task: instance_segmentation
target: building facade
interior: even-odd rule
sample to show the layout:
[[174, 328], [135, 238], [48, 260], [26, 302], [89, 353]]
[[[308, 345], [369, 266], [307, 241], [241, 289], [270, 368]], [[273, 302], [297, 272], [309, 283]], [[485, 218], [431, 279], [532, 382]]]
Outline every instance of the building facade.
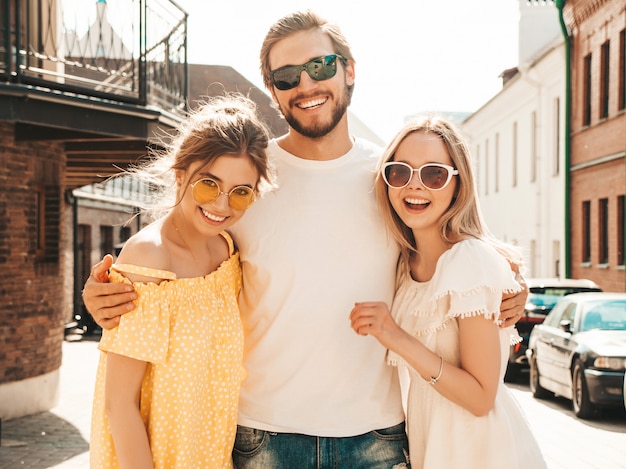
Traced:
[[567, 0], [563, 7], [563, 17], [569, 33], [571, 49], [571, 133], [569, 226], [571, 239], [571, 276], [591, 278], [606, 291], [626, 291], [626, 280], [624, 266], [625, 239], [624, 198], [626, 190], [626, 89], [625, 79], [626, 65], [626, 4], [620, 0]]
[[565, 220], [564, 197], [565, 179], [564, 163], [565, 155], [563, 146], [565, 90], [563, 40], [559, 31], [557, 11], [553, 5], [539, 7], [520, 0], [519, 50], [517, 66], [502, 73], [503, 87], [500, 92], [463, 122], [461, 126], [468, 139], [474, 160], [478, 195], [487, 225], [498, 238], [522, 247], [526, 258], [526, 277], [563, 277], [565, 273]]
[[[187, 15], [173, 2], [166, 0], [97, 0], [89, 2], [70, 0], [0, 0], [0, 176], [0, 376], [0, 419], [7, 419], [49, 409], [56, 403], [65, 325], [74, 305], [67, 298], [68, 269], [73, 269], [73, 249], [79, 225], [65, 222], [74, 218], [73, 189], [99, 181], [146, 154], [146, 147], [157, 144], [153, 137], [158, 129], [173, 129], [186, 113], [187, 86], [186, 39]], [[124, 43], [106, 34], [115, 30]], [[153, 24], [151, 29], [136, 27], [145, 23]]]
[[626, 279], [624, 273], [624, 195], [626, 188], [625, 50], [624, 39], [626, 8], [619, 0], [520, 1], [520, 45], [518, 66], [503, 72], [503, 90], [461, 124], [471, 143], [476, 165], [478, 192], [487, 223], [498, 238], [521, 245], [528, 259], [527, 276], [589, 278], [608, 291], [626, 291]]

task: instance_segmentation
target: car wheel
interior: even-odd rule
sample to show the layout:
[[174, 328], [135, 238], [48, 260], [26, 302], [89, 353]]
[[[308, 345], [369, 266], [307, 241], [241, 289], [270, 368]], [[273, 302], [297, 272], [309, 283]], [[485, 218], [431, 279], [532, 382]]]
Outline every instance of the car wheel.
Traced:
[[590, 400], [584, 375], [584, 368], [580, 360], [576, 360], [572, 378], [572, 399], [574, 412], [577, 417], [583, 419], [591, 417], [594, 412], [594, 407]]
[[533, 396], [538, 399], [545, 399], [551, 396], [551, 393], [540, 385], [539, 380], [540, 377], [535, 358], [534, 357], [529, 360], [530, 369], [529, 370], [530, 375], [529, 380], [530, 389]]

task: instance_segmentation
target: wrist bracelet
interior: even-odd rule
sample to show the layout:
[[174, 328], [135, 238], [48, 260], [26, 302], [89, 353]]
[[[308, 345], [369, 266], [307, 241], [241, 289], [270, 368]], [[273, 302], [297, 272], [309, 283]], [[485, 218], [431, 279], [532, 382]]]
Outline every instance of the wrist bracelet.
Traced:
[[429, 382], [431, 385], [435, 385], [441, 377], [442, 375], [443, 370], [443, 366], [444, 360], [443, 362], [443, 357], [440, 357], [441, 363], [440, 361], [440, 366], [438, 374], [436, 377], [431, 377]]

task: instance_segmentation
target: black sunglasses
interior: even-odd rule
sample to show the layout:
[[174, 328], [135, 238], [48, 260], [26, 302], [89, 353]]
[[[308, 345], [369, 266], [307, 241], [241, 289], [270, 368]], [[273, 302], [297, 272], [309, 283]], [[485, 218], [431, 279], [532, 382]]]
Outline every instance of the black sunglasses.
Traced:
[[279, 68], [270, 72], [270, 78], [272, 83], [277, 89], [282, 91], [292, 89], [299, 85], [302, 71], [305, 70], [311, 79], [317, 81], [321, 81], [329, 79], [335, 76], [337, 71], [337, 61], [338, 57], [344, 64], [348, 61], [343, 57], [337, 54], [333, 54], [325, 56], [317, 57], [302, 65], [290, 65]]

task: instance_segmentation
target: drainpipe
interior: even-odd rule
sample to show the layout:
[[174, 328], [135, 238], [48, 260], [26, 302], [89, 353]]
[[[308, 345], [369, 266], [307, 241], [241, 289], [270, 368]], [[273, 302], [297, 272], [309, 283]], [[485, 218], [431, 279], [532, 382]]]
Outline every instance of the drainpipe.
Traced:
[[571, 121], [571, 39], [564, 20], [563, 13], [563, 8], [566, 0], [554, 0], [559, 13], [559, 20], [564, 40], [565, 52], [565, 91], [564, 154], [565, 207], [564, 205], [565, 216], [564, 225], [565, 229], [564, 238], [564, 245], [565, 261], [564, 274], [565, 278], [571, 278], [571, 236], [570, 223], [571, 219], [570, 206], [571, 202], [570, 189], [571, 184], [570, 177], [570, 143]]
[[81, 312], [82, 297], [81, 296], [83, 284], [83, 279], [79, 277], [79, 264], [80, 260], [78, 218], [78, 197], [74, 196], [72, 191], [71, 193], [72, 210], [73, 243], [73, 264], [74, 278], [73, 301], [73, 317], [71, 322], [74, 323], [79, 315], [83, 315]]

